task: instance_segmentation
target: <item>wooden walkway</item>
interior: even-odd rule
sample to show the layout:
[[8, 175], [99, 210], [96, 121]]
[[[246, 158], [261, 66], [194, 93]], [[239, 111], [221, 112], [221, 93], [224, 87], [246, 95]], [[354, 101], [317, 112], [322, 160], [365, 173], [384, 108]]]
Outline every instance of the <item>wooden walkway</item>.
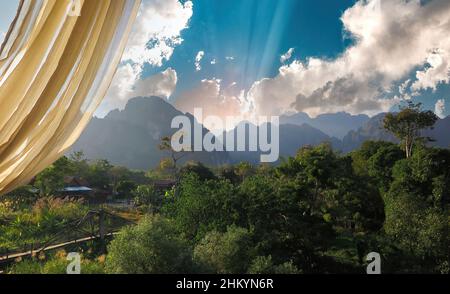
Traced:
[[[70, 223], [59, 232], [53, 235], [54, 237], [59, 236], [67, 231], [77, 231], [83, 233], [80, 235], [89, 235], [89, 237], [81, 237], [64, 242], [60, 241], [62, 243], [43, 245], [39, 248], [34, 249], [31, 245], [30, 250], [24, 249], [24, 252], [6, 252], [6, 254], [0, 255], [0, 275], [7, 264], [8, 265], [18, 259], [36, 256], [42, 252], [46, 252], [63, 248], [65, 247], [99, 239], [116, 236], [120, 228], [124, 226], [125, 223], [131, 224], [135, 224], [135, 222], [114, 214], [108, 212], [104, 210], [91, 210], [83, 217]], [[106, 222], [106, 217], [113, 219], [120, 219], [123, 223], [118, 227], [110, 227], [108, 232]], [[82, 229], [83, 225], [88, 224], [92, 225], [93, 221], [98, 222], [98, 234], [93, 232], [92, 233]], [[53, 242], [58, 242], [55, 238]]]
[[[50, 245], [46, 247], [31, 250], [24, 252], [18, 253], [14, 253], [6, 255], [0, 256], [0, 264], [5, 263], [7, 263], [15, 260], [15, 259], [27, 257], [32, 257], [34, 253], [35, 254], [39, 254], [41, 252], [45, 252], [63, 248], [72, 245], [86, 242], [98, 239], [100, 238], [100, 235], [96, 235], [98, 236], [94, 236], [82, 238], [66, 242], [53, 245]], [[118, 232], [114, 232], [112, 233], [106, 234], [105, 237], [109, 237], [114, 236], [118, 234]]]

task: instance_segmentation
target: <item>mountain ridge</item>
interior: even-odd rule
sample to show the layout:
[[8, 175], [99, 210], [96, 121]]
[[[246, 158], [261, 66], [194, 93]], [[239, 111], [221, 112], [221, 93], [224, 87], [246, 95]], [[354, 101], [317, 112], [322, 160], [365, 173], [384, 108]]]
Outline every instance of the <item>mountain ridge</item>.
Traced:
[[280, 117], [280, 124], [293, 124], [298, 125], [307, 124], [315, 128], [320, 130], [326, 134], [331, 137], [335, 137], [342, 140], [344, 136], [348, 134], [348, 132], [352, 130], [356, 130], [369, 120], [371, 118], [368, 116], [363, 114], [357, 115], [352, 115], [348, 113], [344, 112], [331, 113], [318, 115], [317, 117], [311, 118], [308, 114], [301, 112], [288, 115], [284, 115]]
[[[199, 122], [190, 114], [179, 111], [164, 99], [152, 96], [150, 97], [137, 97], [130, 100], [123, 110], [113, 110], [103, 118], [94, 117], [86, 129], [68, 153], [82, 150], [89, 159], [107, 159], [112, 163], [134, 169], [150, 169], [158, 166], [161, 159], [167, 157], [167, 153], [160, 151], [158, 147], [162, 137], [171, 136], [178, 130], [171, 128], [172, 119], [176, 116], [183, 115], [188, 116], [192, 127]], [[299, 148], [306, 145], [317, 145], [324, 142], [329, 142], [335, 150], [347, 153], [360, 147], [365, 140], [380, 140], [398, 142], [396, 138], [382, 128], [382, 120], [386, 114], [382, 113], [370, 118], [364, 115], [353, 116], [347, 113], [342, 113], [322, 115], [312, 119], [305, 113], [300, 113], [282, 116], [280, 120], [280, 157], [294, 156]], [[215, 152], [203, 152], [190, 153], [184, 161], [200, 161], [207, 165], [233, 164], [242, 161], [246, 161], [257, 164], [260, 159], [261, 152]], [[427, 136], [433, 137], [438, 140], [432, 144], [436, 146], [450, 147], [450, 115], [446, 118], [440, 119], [436, 124], [434, 129], [423, 133]], [[327, 134], [350, 127], [349, 122], [353, 122], [350, 131], [341, 138]], [[323, 130], [306, 123], [302, 123], [302, 119], [317, 122], [328, 122], [322, 125]], [[328, 128], [333, 123], [333, 118], [346, 121], [343, 127]], [[225, 144], [224, 134], [214, 137]], [[203, 127], [203, 135], [210, 131]], [[237, 127], [228, 132], [237, 132]], [[248, 121], [239, 124], [250, 124]]]
[[[125, 166], [132, 169], [149, 169], [157, 167], [162, 159], [169, 155], [159, 149], [161, 138], [173, 135], [177, 130], [170, 128], [173, 117], [184, 114], [159, 97], [152, 96], [150, 97], [137, 97], [130, 100], [123, 110], [113, 110], [103, 118], [94, 118], [77, 141], [68, 152], [83, 150], [88, 159], [106, 159], [116, 165]], [[190, 160], [201, 161], [210, 165], [217, 165], [229, 162], [228, 154], [224, 152], [196, 152], [190, 154], [182, 162]], [[194, 124], [193, 118], [189, 117], [193, 126]]]

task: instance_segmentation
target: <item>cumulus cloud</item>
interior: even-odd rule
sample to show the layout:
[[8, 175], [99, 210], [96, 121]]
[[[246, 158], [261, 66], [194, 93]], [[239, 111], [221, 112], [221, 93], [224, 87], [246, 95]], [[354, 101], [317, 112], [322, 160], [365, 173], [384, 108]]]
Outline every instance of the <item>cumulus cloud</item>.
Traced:
[[403, 100], [410, 100], [411, 98], [411, 96], [408, 90], [411, 83], [411, 79], [408, 79], [405, 81], [400, 85], [398, 90], [399, 94], [399, 98]]
[[291, 59], [293, 54], [295, 50], [294, 48], [290, 48], [285, 54], [281, 55], [280, 60], [281, 63], [283, 64], [287, 61]]
[[211, 64], [213, 65], [217, 64], [217, 60], [216, 59], [212, 59], [214, 60], [211, 60]]
[[173, 53], [175, 47], [182, 43], [181, 32], [188, 27], [189, 21], [193, 13], [193, 5], [191, 1], [187, 1], [183, 4], [177, 0], [144, 0], [141, 5], [140, 10], [132, 31], [122, 59], [123, 63], [118, 69], [113, 80], [105, 99], [95, 115], [102, 116], [106, 115], [110, 110], [124, 107], [129, 99], [138, 96], [147, 96], [154, 95], [168, 98], [175, 88], [177, 81], [177, 75], [175, 71], [170, 68], [163, 72], [147, 78], [143, 80], [141, 78], [144, 65], [148, 64], [152, 66], [158, 67], [162, 66], [163, 62], [170, 59]]
[[196, 56], [195, 61], [195, 67], [196, 71], [200, 71], [202, 67], [201, 66], [201, 62], [203, 58], [205, 53], [203, 52], [205, 51], [199, 51]]
[[280, 68], [276, 77], [255, 82], [248, 93], [248, 99], [252, 102], [256, 113], [266, 115], [277, 115], [290, 110], [304, 111], [313, 116], [326, 112], [345, 111], [352, 113], [364, 113], [372, 115], [382, 111], [387, 111], [398, 101], [399, 97], [390, 98], [393, 87], [404, 81], [418, 68], [425, 68], [416, 74], [416, 78], [408, 84], [409, 89], [402, 89], [402, 98], [408, 98], [408, 92], [430, 88], [434, 89], [438, 83], [449, 82], [449, 63], [450, 41], [448, 34], [450, 30], [450, 1], [442, 0], [427, 1], [422, 3], [418, 0], [407, 1], [389, 0], [381, 1], [381, 5], [375, 5], [379, 0], [365, 1], [361, 0], [344, 12], [341, 18], [347, 35], [354, 39], [355, 43], [334, 60], [310, 58], [304, 62], [295, 61]]
[[228, 116], [234, 116], [241, 113], [245, 103], [243, 91], [237, 91], [233, 86], [233, 84], [227, 87], [222, 87], [222, 81], [218, 79], [211, 79], [207, 80], [202, 80], [199, 86], [189, 91], [184, 92], [180, 95], [174, 105], [180, 110], [184, 112], [194, 113], [194, 108], [202, 108], [204, 117], [214, 115], [224, 118]]
[[443, 118], [445, 118], [445, 110], [446, 112], [445, 104], [445, 100], [443, 99], [438, 99], [435, 105], [435, 113], [438, 117]]
[[231, 56], [226, 56], [225, 59], [229, 61], [234, 61], [235, 59], [235, 57]]
[[[312, 116], [325, 112], [333, 112], [337, 109], [344, 110], [346, 109], [340, 109], [342, 105], [352, 108], [355, 113], [360, 113], [365, 111], [368, 109], [376, 109], [380, 107], [385, 108], [389, 108], [391, 105], [391, 101], [385, 100], [376, 101], [373, 99], [365, 99], [364, 97], [370, 97], [376, 94], [369, 84], [355, 79], [353, 75], [349, 75], [349, 76], [337, 79], [338, 80], [328, 82], [322, 87], [315, 90], [308, 96], [302, 94], [298, 94], [295, 102], [291, 105], [297, 110], [302, 111], [307, 108]], [[385, 106], [381, 104], [385, 102]]]
[[131, 60], [132, 62], [141, 64], [148, 63], [154, 66], [161, 66], [164, 60], [169, 60], [173, 53], [174, 48], [182, 43], [181, 31], [188, 27], [188, 23], [193, 13], [193, 5], [191, 1], [188, 1], [183, 4], [177, 0], [147, 0], [142, 3], [141, 8], [132, 32], [125, 52], [123, 58], [125, 60]]
[[176, 71], [170, 68], [162, 72], [144, 79], [137, 81], [135, 85], [133, 95], [140, 96], [158, 96], [164, 98], [169, 98], [175, 89], [178, 80]]
[[438, 84], [441, 83], [448, 83], [450, 80], [450, 59], [449, 52], [442, 49], [436, 49], [430, 53], [430, 54], [427, 58], [427, 63], [428, 67], [421, 71], [416, 72], [416, 80], [413, 84], [411, 88], [416, 91], [419, 90], [425, 90], [429, 88], [435, 91]]

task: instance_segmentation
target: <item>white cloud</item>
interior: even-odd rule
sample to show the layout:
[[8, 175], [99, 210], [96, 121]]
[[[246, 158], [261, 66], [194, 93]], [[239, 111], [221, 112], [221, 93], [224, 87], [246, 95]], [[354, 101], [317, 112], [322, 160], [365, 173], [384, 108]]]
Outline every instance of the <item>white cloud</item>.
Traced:
[[405, 94], [411, 82], [411, 79], [408, 79], [402, 83], [399, 87], [399, 92], [401, 95]]
[[438, 117], [443, 118], [445, 118], [445, 113], [446, 109], [445, 104], [445, 100], [443, 99], [438, 99], [435, 105], [435, 113]]
[[134, 90], [134, 95], [139, 96], [156, 96], [168, 99], [172, 94], [175, 89], [178, 79], [176, 71], [170, 68], [160, 73], [138, 81], [135, 85]]
[[281, 63], [283, 64], [287, 61], [291, 59], [293, 54], [295, 50], [294, 48], [290, 48], [285, 54], [281, 55], [280, 60]]
[[411, 93], [409, 93], [409, 87], [411, 83], [411, 79], [408, 79], [402, 83], [398, 88], [398, 93], [399, 93], [398, 97], [396, 94], [395, 98], [402, 100], [411, 100]]
[[169, 60], [173, 54], [174, 48], [182, 43], [181, 32], [188, 27], [189, 21], [193, 13], [193, 5], [191, 1], [188, 1], [183, 4], [177, 0], [144, 0], [141, 5], [140, 10], [132, 31], [122, 59], [124, 62], [118, 69], [105, 99], [97, 111], [96, 115], [103, 116], [108, 112], [116, 108], [123, 108], [129, 99], [138, 96], [147, 96], [154, 95], [168, 98], [175, 88], [177, 81], [177, 76], [175, 71], [170, 68], [163, 72], [142, 80], [141, 79], [142, 72], [145, 64], [158, 67], [162, 65], [165, 60]]
[[100, 106], [96, 114], [97, 116], [102, 117], [106, 115], [110, 110], [117, 109], [123, 109], [128, 101], [132, 98], [140, 96], [146, 97], [151, 96], [157, 96], [163, 98], [169, 98], [175, 89], [178, 80], [176, 71], [170, 68], [162, 72], [146, 78], [144, 79], [139, 79], [140, 70], [138, 66], [133, 66], [128, 64], [119, 68], [114, 78], [112, 85], [109, 90], [108, 94]]
[[231, 56], [226, 56], [225, 59], [229, 61], [234, 61], [235, 59], [235, 57]]
[[193, 13], [193, 5], [191, 1], [188, 1], [183, 4], [177, 0], [147, 0], [142, 3], [141, 8], [132, 32], [122, 60], [129, 60], [135, 63], [143, 64], [148, 63], [154, 66], [161, 66], [164, 60], [169, 60], [173, 53], [174, 47], [182, 43], [181, 31], [188, 27], [188, 23]]
[[245, 100], [243, 91], [238, 91], [231, 86], [223, 88], [221, 85], [222, 81], [218, 79], [202, 80], [199, 86], [192, 90], [182, 93], [174, 104], [180, 110], [184, 112], [194, 113], [194, 108], [202, 108], [204, 117], [212, 115], [218, 116], [224, 118], [228, 116], [234, 116], [241, 113], [243, 108], [245, 108]]
[[201, 62], [203, 58], [205, 53], [203, 52], [205, 51], [199, 51], [196, 56], [195, 61], [195, 67], [196, 71], [200, 71], [202, 67], [201, 66]]
[[211, 60], [211, 64], [213, 65], [217, 64], [217, 60], [216, 59], [212, 59], [214, 60]]
[[[389, 96], [393, 86], [403, 81], [418, 67], [422, 67], [428, 64], [429, 68], [421, 72], [412, 83], [412, 90], [417, 89], [434, 88], [438, 82], [449, 82], [448, 72], [450, 45], [448, 34], [450, 30], [450, 1], [440, 0], [428, 1], [423, 4], [418, 0], [407, 1], [385, 0], [381, 2], [381, 6], [373, 5], [374, 1], [361, 1], [344, 12], [341, 18], [347, 34], [355, 39], [355, 45], [351, 46], [340, 56], [334, 60], [310, 58], [305, 62], [295, 61], [288, 65], [283, 65], [276, 77], [255, 82], [248, 94], [248, 98], [253, 104], [257, 114], [266, 115], [277, 115], [294, 109], [306, 112], [313, 116], [327, 112], [346, 111], [352, 113], [365, 113], [370, 115], [389, 110], [391, 106], [398, 102], [399, 98], [383, 99]], [[408, 92], [404, 90], [403, 97], [407, 98]]]
[[435, 91], [438, 84], [441, 83], [448, 83], [450, 80], [450, 59], [449, 52], [442, 49], [436, 49], [430, 53], [427, 59], [428, 68], [421, 71], [416, 72], [416, 80], [413, 84], [411, 88], [415, 91], [421, 90], [425, 90], [429, 88]]

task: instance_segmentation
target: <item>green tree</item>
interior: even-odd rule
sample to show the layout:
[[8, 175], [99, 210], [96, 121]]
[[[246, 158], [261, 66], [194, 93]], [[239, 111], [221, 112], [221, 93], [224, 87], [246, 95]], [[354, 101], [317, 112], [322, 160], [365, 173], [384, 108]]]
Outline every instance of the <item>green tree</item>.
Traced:
[[[131, 182], [127, 180], [129, 180], [129, 171], [126, 167], [118, 166], [112, 166], [112, 167], [108, 169], [107, 174], [108, 173], [110, 179], [110, 183], [112, 187], [113, 193], [113, 195], [117, 195], [121, 193], [125, 193], [130, 191], [129, 187], [132, 187]], [[118, 191], [121, 189], [123, 191]]]
[[150, 209], [154, 212], [159, 210], [162, 204], [162, 198], [156, 190], [154, 186], [152, 185], [139, 185], [133, 192], [134, 200], [136, 204], [137, 205], [146, 207]]
[[220, 274], [241, 274], [246, 273], [253, 255], [253, 247], [251, 234], [247, 229], [232, 226], [224, 233], [213, 231], [209, 232], [205, 236], [194, 249], [194, 260], [204, 269], [208, 272]]
[[[322, 230], [323, 240], [310, 239], [305, 244], [312, 242], [318, 244], [323, 244], [322, 248], [326, 250], [326, 244], [330, 244], [330, 240], [324, 237], [330, 235], [329, 225], [352, 234], [357, 232], [378, 231], [384, 222], [384, 205], [380, 194], [373, 181], [369, 180], [367, 173], [356, 174], [352, 157], [348, 156], [339, 156], [334, 152], [329, 144], [324, 144], [316, 147], [305, 147], [299, 150], [295, 158], [290, 158], [282, 163], [275, 171], [280, 183], [278, 189], [287, 189], [281, 197], [288, 198], [290, 194], [292, 205], [299, 208], [298, 214], [312, 216], [308, 219], [304, 216], [299, 226], [305, 226], [309, 230], [308, 225], [312, 227], [317, 226], [317, 230]], [[269, 180], [274, 184], [279, 181]]]
[[409, 256], [411, 261], [406, 269], [402, 270], [411, 271], [415, 268], [417, 272], [422, 272], [437, 273], [444, 263], [449, 260], [450, 256], [448, 249], [450, 248], [448, 214], [436, 208], [430, 207], [424, 204], [418, 196], [405, 191], [401, 188], [394, 185], [394, 187], [386, 197], [386, 220], [384, 228], [388, 236], [394, 240], [396, 245]]
[[95, 160], [89, 167], [89, 177], [90, 184], [94, 187], [102, 189], [109, 189], [110, 187], [110, 171], [113, 166], [106, 160]]
[[117, 195], [118, 195], [123, 198], [129, 198], [131, 197], [133, 192], [136, 187], [136, 183], [132, 181], [128, 180], [121, 180], [117, 185]]
[[265, 275], [270, 274], [301, 274], [302, 272], [291, 262], [287, 262], [277, 265], [275, 265], [272, 259], [271, 255], [267, 256], [259, 256], [255, 258], [252, 262], [248, 271], [249, 274], [261, 274]]
[[425, 129], [433, 127], [438, 118], [432, 111], [422, 111], [421, 109], [422, 103], [415, 104], [409, 100], [407, 105], [400, 108], [400, 112], [396, 114], [390, 113], [387, 114], [384, 119], [384, 128], [393, 133], [397, 138], [401, 140], [406, 154], [407, 158], [411, 157], [413, 147], [418, 141], [431, 140], [430, 138], [421, 137], [421, 131]]
[[181, 238], [172, 221], [157, 215], [145, 217], [138, 225], [125, 228], [119, 234], [111, 243], [108, 247], [108, 255], [106, 261], [106, 269], [108, 273], [117, 274], [177, 274], [191, 272], [193, 268], [191, 250], [187, 243]]
[[263, 256], [271, 255], [278, 260], [292, 260], [299, 269], [309, 271], [315, 266], [314, 261], [318, 254], [327, 250], [335, 236], [332, 225], [324, 220], [323, 214], [310, 214], [310, 198], [307, 193], [308, 188], [300, 181], [295, 178], [283, 177], [279, 178], [261, 175], [256, 175], [246, 179], [239, 187], [238, 194], [242, 204], [242, 211], [241, 215], [243, 226], [251, 229], [257, 242], [258, 254]]
[[240, 199], [236, 192], [236, 188], [227, 180], [202, 180], [196, 173], [189, 173], [183, 176], [177, 188], [178, 192], [176, 197], [164, 203], [162, 211], [168, 216], [173, 218], [178, 228], [188, 240], [197, 241], [203, 238], [206, 233], [212, 230], [223, 231], [229, 226], [237, 222], [241, 214], [240, 207]]
[[74, 151], [69, 157], [72, 163], [73, 167], [73, 176], [86, 179], [89, 175], [89, 164], [87, 159], [83, 151]]
[[307, 146], [300, 149], [295, 157], [296, 158], [290, 158], [281, 164], [277, 170], [277, 174], [282, 177], [296, 178], [308, 191], [304, 194], [310, 197], [308, 204], [309, 212], [312, 216], [317, 210], [320, 210], [320, 206], [322, 205], [324, 196], [323, 191], [334, 185], [336, 177], [342, 175], [339, 169], [339, 165], [343, 163], [348, 164], [338, 159], [330, 144], [323, 144], [316, 147]]
[[190, 151], [188, 150], [184, 150], [179, 152], [174, 150], [171, 143], [173, 138], [169, 136], [168, 136], [161, 138], [161, 142], [158, 148], [162, 151], [168, 152], [169, 154], [169, 158], [171, 162], [172, 167], [175, 173], [177, 170], [179, 161], [188, 155]]
[[187, 164], [180, 169], [180, 175], [182, 176], [187, 174], [192, 173], [196, 174], [201, 180], [211, 180], [216, 179], [216, 177], [212, 171], [207, 167], [200, 162], [188, 162]]
[[64, 188], [64, 177], [71, 174], [73, 171], [73, 166], [71, 162], [67, 157], [63, 156], [49, 167], [36, 176], [35, 186], [39, 189], [41, 196], [50, 196], [55, 194], [59, 192]]
[[450, 246], [448, 214], [449, 210], [446, 200], [446, 193], [441, 189], [450, 183], [448, 174], [450, 165], [450, 151], [433, 148], [419, 148], [410, 159], [398, 161], [394, 167], [393, 172], [394, 180], [384, 198], [386, 209], [386, 218], [384, 229], [388, 237], [408, 256], [409, 264], [402, 270], [409, 270], [413, 272], [440, 272], [450, 257], [449, 250]]
[[241, 181], [241, 177], [238, 175], [235, 167], [231, 165], [226, 165], [218, 168], [218, 174], [219, 178], [229, 180], [231, 183], [236, 184], [240, 183]]
[[397, 144], [380, 141], [365, 141], [359, 150], [352, 152], [351, 156], [352, 158], [352, 165], [355, 172], [358, 176], [371, 178], [382, 192], [386, 192], [389, 188], [390, 184], [392, 181], [392, 169], [396, 162], [404, 158], [404, 154]]
[[252, 165], [250, 163], [246, 162], [241, 162], [236, 166], [235, 171], [235, 173], [240, 177], [241, 181], [241, 182], [245, 180], [245, 178], [254, 174], [254, 169]]

